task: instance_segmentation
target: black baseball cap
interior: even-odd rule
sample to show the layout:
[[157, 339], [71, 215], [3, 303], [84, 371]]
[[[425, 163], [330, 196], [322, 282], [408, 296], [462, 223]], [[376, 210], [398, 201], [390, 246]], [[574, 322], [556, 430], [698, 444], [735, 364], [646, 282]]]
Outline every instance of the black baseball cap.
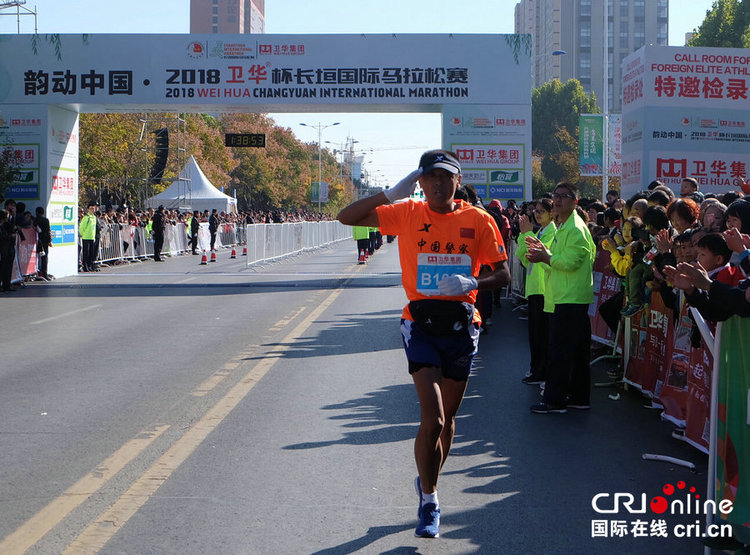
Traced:
[[453, 174], [461, 174], [461, 166], [455, 153], [445, 150], [432, 150], [424, 153], [420, 159], [419, 165], [422, 169], [424, 174], [436, 168], [444, 169]]

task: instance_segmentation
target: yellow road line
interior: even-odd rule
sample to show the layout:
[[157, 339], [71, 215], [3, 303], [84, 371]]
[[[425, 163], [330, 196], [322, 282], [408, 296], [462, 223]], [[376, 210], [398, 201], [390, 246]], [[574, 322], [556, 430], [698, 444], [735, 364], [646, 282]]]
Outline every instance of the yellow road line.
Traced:
[[205, 439], [247, 395], [276, 362], [280, 354], [287, 350], [337, 298], [343, 292], [343, 286], [334, 291], [301, 322], [275, 347], [269, 352], [269, 356], [260, 361], [213, 407], [138, 479], [132, 485], [114, 504], [87, 527], [64, 551], [64, 555], [77, 555], [81, 553], [97, 553], [117, 532], [154, 494], [171, 475], [197, 448]]
[[[252, 351], [241, 353], [231, 360], [223, 365], [222, 369], [216, 372], [195, 388], [190, 394], [195, 397], [202, 397], [206, 395], [230, 375], [232, 371], [239, 367], [244, 357], [249, 356], [255, 353]], [[303, 312], [308, 308], [303, 306], [287, 315], [268, 330], [272, 332], [280, 331]]]
[[134, 459], [166, 430], [171, 426], [165, 425], [160, 425], [151, 430], [143, 431], [135, 438], [126, 443], [112, 455], [100, 463], [95, 470], [85, 476], [50, 503], [0, 543], [0, 553], [6, 555], [23, 553], [35, 544], [46, 534], [73, 511], [101, 488], [127, 464]]
[[298, 316], [307, 309], [304, 306], [299, 309], [293, 313], [287, 316], [278, 322], [273, 325], [268, 331], [279, 331], [283, 328], [287, 326], [292, 320]]

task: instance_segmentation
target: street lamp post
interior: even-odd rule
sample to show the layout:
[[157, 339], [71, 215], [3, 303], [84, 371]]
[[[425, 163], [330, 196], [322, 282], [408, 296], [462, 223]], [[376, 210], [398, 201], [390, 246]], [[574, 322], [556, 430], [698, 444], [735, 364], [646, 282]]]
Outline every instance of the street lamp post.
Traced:
[[332, 126], [340, 125], [340, 122], [336, 122], [328, 125], [323, 125], [319, 121], [318, 125], [313, 125], [304, 123], [300, 123], [301, 126], [311, 127], [318, 130], [318, 155], [319, 159], [318, 200], [318, 208], [319, 216], [322, 212], [321, 205], [322, 189], [321, 191], [322, 177], [322, 146], [321, 142], [322, 130]]
[[540, 84], [534, 82], [535, 74], [537, 70], [537, 63], [540, 59], [544, 59], [545, 65], [544, 78], [547, 78], [546, 65], [547, 61], [551, 58], [555, 57], [559, 57], [567, 54], [567, 52], [563, 50], [555, 50], [550, 53], [546, 53], [538, 54], [532, 56], [532, 80], [533, 86], [540, 86]]
[[340, 147], [339, 149], [334, 149], [334, 153], [341, 155], [340, 170], [340, 181], [343, 187], [344, 180], [343, 177], [343, 171], [347, 156], [347, 152], [350, 147], [353, 153], [353, 146], [355, 143], [359, 143], [359, 141], [348, 137], [346, 141], [342, 143], [336, 143], [332, 141], [325, 141], [325, 143], [330, 144], [336, 145]]

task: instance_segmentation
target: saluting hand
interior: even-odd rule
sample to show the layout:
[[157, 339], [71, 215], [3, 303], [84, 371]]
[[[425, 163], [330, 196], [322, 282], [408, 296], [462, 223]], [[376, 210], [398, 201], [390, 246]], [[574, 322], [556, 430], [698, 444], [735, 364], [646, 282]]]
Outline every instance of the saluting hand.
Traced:
[[389, 202], [394, 202], [398, 200], [410, 197], [415, 190], [417, 182], [423, 171], [421, 167], [420, 167], [401, 180], [393, 187], [384, 191], [384, 193]]

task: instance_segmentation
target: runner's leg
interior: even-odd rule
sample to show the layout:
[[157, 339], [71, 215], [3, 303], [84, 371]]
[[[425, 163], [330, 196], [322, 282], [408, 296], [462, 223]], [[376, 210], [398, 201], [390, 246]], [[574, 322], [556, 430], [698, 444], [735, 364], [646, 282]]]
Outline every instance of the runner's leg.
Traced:
[[451, 447], [455, 432], [455, 417], [460, 407], [469, 380], [459, 381], [444, 377], [440, 385], [445, 422], [440, 438], [441, 456], [440, 470], [447, 459]]
[[440, 438], [444, 428], [445, 416], [441, 391], [441, 369], [436, 367], [424, 367], [412, 374], [420, 404], [421, 420], [414, 446], [415, 458], [423, 492], [432, 493], [436, 491], [437, 481], [443, 457]]

